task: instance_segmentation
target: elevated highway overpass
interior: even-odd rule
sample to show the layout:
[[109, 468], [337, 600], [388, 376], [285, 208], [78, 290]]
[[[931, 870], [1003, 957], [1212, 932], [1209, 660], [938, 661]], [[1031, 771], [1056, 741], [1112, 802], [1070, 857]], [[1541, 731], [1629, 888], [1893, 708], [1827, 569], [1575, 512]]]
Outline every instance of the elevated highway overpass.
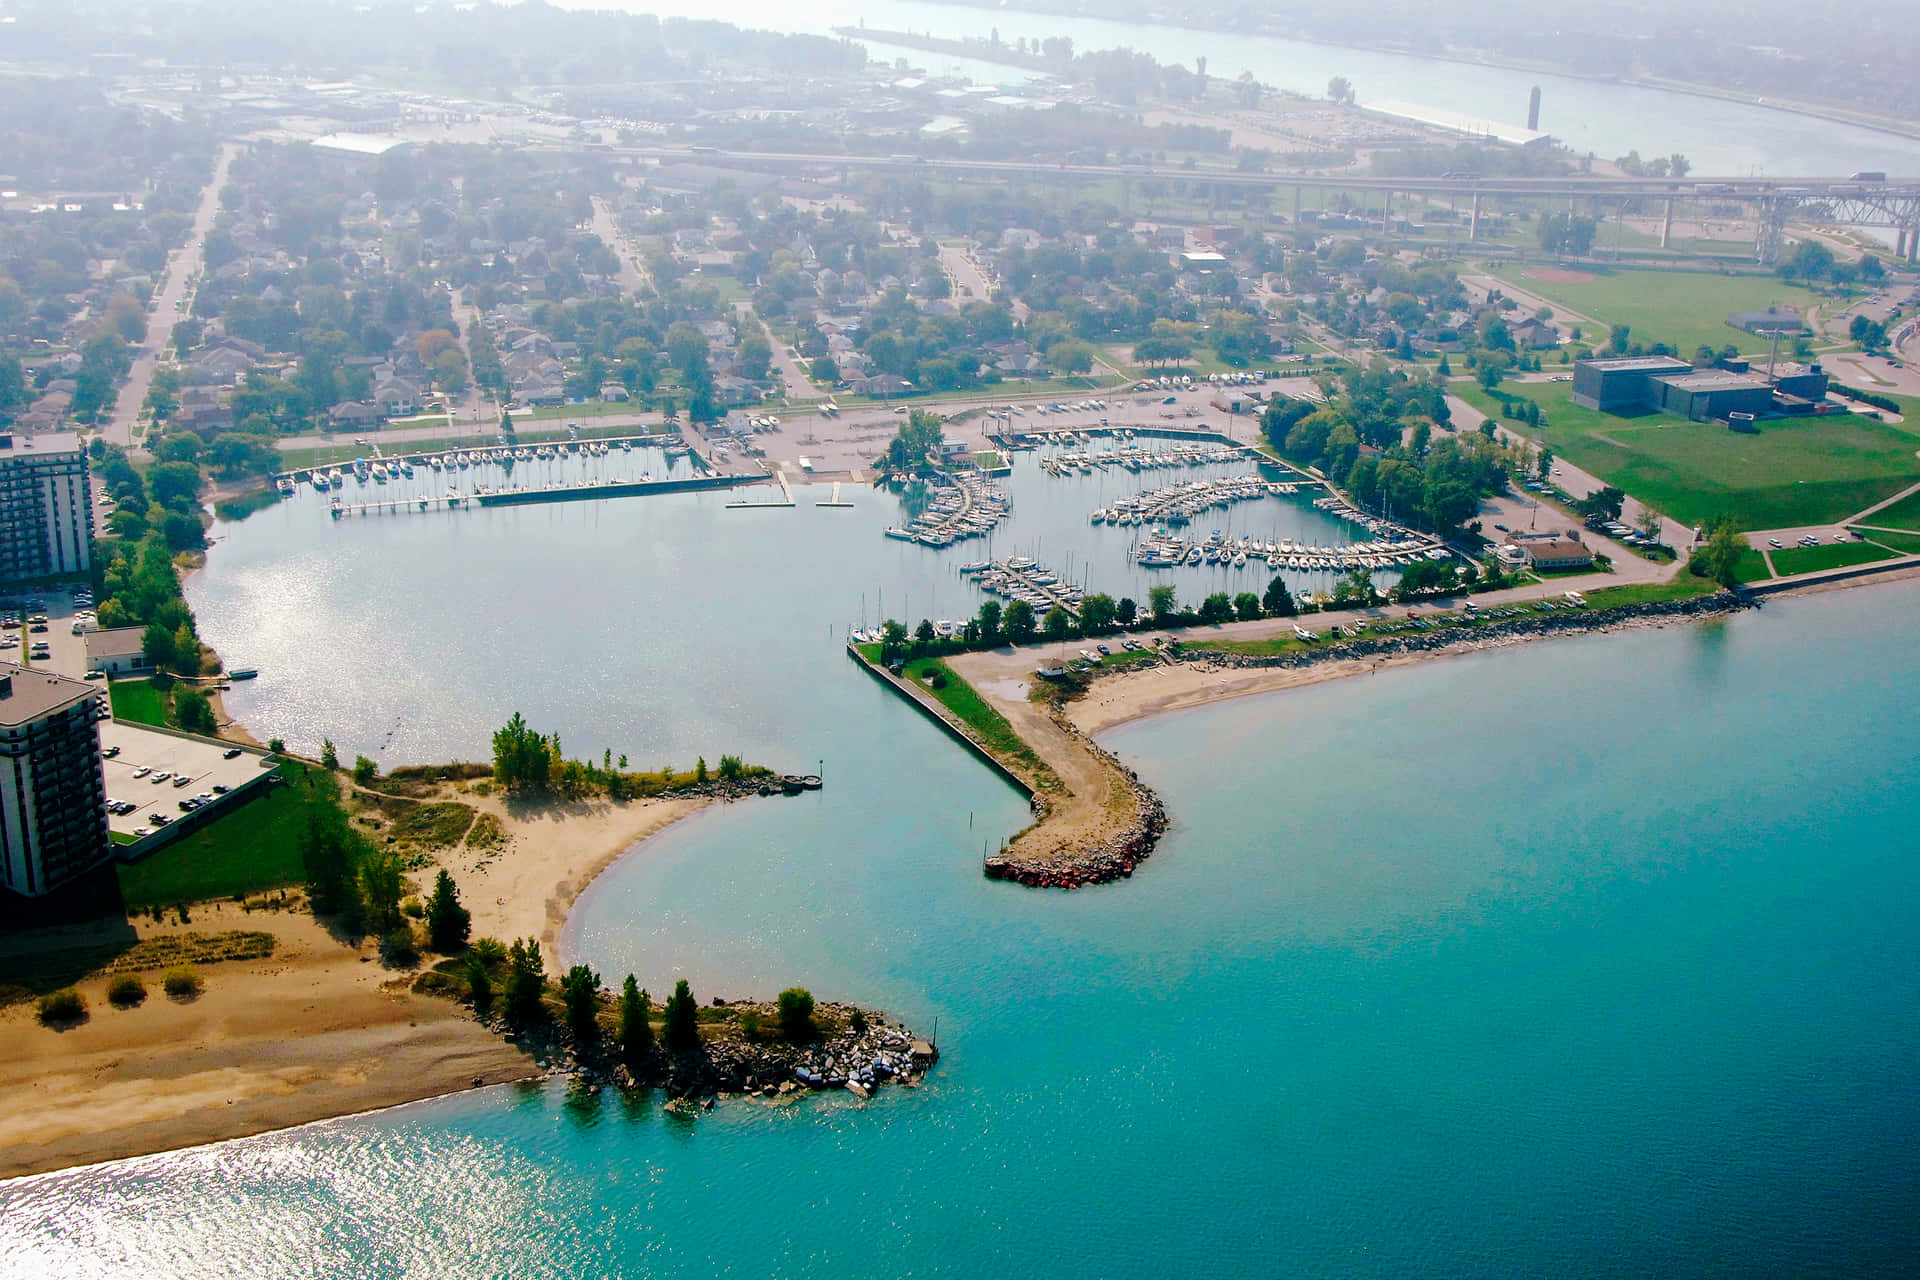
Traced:
[[1454, 173], [1432, 178], [1302, 172], [1259, 172], [1016, 160], [730, 150], [696, 147], [594, 147], [595, 153], [658, 163], [690, 163], [767, 170], [838, 169], [908, 176], [937, 174], [1034, 181], [1120, 181], [1124, 188], [1140, 181], [1173, 181], [1227, 189], [1294, 192], [1295, 213], [1305, 189], [1381, 193], [1383, 221], [1390, 218], [1394, 196], [1439, 196], [1470, 202], [1469, 239], [1477, 235], [1482, 201], [1490, 196], [1589, 201], [1598, 206], [1650, 201], [1665, 210], [1663, 245], [1669, 240], [1674, 206], [1677, 202], [1710, 200], [1749, 206], [1760, 223], [1758, 258], [1769, 265], [1778, 257], [1783, 227], [1796, 215], [1843, 225], [1894, 230], [1898, 256], [1909, 262], [1920, 260], [1920, 177], [1698, 177], [1662, 178], [1573, 175], [1515, 177]]

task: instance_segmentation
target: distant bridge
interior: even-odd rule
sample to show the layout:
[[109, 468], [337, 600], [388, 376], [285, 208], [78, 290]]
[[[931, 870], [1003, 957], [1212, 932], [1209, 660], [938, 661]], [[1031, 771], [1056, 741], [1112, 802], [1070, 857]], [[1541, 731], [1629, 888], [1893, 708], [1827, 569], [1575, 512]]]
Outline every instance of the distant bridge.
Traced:
[[1303, 189], [1382, 192], [1382, 224], [1391, 219], [1393, 196], [1445, 196], [1470, 201], [1469, 239], [1477, 238], [1482, 198], [1506, 196], [1622, 204], [1628, 201], [1658, 201], [1665, 212], [1661, 244], [1669, 244], [1675, 202], [1715, 200], [1752, 207], [1760, 224], [1756, 256], [1763, 265], [1777, 262], [1785, 224], [1795, 216], [1849, 226], [1895, 230], [1897, 256], [1908, 262], [1920, 261], [1920, 178], [1900, 177], [1877, 182], [1848, 178], [1768, 178], [1694, 176], [1667, 178], [1561, 175], [1549, 177], [1503, 177], [1462, 173], [1438, 177], [1253, 172], [1173, 168], [1136, 164], [1112, 165], [816, 153], [741, 151], [707, 147], [595, 147], [591, 153], [668, 163], [693, 163], [759, 169], [818, 169], [861, 170], [907, 175], [931, 173], [1048, 181], [1065, 179], [1120, 180], [1124, 190], [1141, 181], [1175, 181], [1230, 189], [1293, 190], [1296, 215]]

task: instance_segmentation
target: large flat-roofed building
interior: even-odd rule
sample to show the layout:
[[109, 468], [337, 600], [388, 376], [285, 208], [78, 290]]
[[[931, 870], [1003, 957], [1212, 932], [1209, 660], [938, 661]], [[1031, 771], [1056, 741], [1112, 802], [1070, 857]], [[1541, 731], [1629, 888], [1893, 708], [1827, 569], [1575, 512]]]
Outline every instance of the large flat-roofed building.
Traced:
[[86, 574], [92, 566], [93, 530], [88, 461], [77, 437], [69, 433], [13, 435], [0, 431], [0, 587], [39, 578]]
[[1704, 369], [1683, 374], [1658, 376], [1651, 379], [1657, 394], [1657, 408], [1664, 412], [1698, 421], [1724, 419], [1736, 412], [1761, 416], [1770, 412], [1773, 404], [1773, 389], [1762, 376], [1719, 369]]
[[1590, 409], [1617, 413], [1655, 407], [1649, 402], [1648, 379], [1656, 376], [1686, 374], [1693, 370], [1688, 362], [1663, 356], [1581, 359], [1575, 363], [1571, 398], [1575, 404]]
[[1732, 358], [1712, 367], [1697, 369], [1687, 362], [1663, 356], [1608, 359], [1586, 359], [1575, 362], [1571, 399], [1582, 407], [1615, 413], [1657, 411], [1697, 421], [1727, 420], [1733, 415], [1760, 417], [1789, 412], [1816, 413], [1829, 381], [1818, 365], [1778, 364], [1772, 377], [1752, 371], [1746, 361]]
[[0, 662], [0, 888], [28, 897], [42, 896], [112, 859], [98, 729], [97, 686]]

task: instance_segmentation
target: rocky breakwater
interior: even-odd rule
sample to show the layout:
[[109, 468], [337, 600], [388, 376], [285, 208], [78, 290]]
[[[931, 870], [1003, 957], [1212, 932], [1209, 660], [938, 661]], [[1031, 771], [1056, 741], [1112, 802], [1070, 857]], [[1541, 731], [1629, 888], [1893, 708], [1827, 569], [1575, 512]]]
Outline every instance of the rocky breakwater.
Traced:
[[1555, 635], [1594, 633], [1656, 624], [1664, 619], [1695, 619], [1727, 614], [1756, 606], [1744, 596], [1727, 590], [1687, 599], [1583, 610], [1562, 610], [1519, 618], [1352, 639], [1277, 655], [1255, 655], [1208, 649], [1204, 641], [1188, 642], [1172, 660], [1224, 668], [1307, 667], [1330, 661], [1483, 650]]
[[560, 1032], [546, 1039], [525, 1037], [543, 1067], [591, 1086], [611, 1086], [627, 1091], [659, 1089], [673, 1099], [707, 1105], [724, 1095], [777, 1099], [837, 1088], [865, 1098], [889, 1083], [916, 1085], [939, 1058], [937, 1047], [879, 1013], [844, 1004], [822, 1003], [814, 1012], [816, 1034], [795, 1040], [780, 1034], [774, 1005], [718, 1001], [701, 1015], [701, 1043], [695, 1048], [671, 1052], [659, 1046], [625, 1061], [604, 1041], [582, 1050]]
[[1114, 784], [1125, 790], [1132, 815], [1115, 830], [1102, 832], [1079, 845], [1042, 856], [1018, 839], [985, 860], [983, 871], [988, 878], [1009, 880], [1031, 887], [1074, 889], [1127, 878], [1152, 852], [1170, 822], [1164, 805], [1156, 794], [1141, 781], [1136, 772], [1100, 747], [1055, 709], [1050, 718], [1059, 731], [1112, 772]]

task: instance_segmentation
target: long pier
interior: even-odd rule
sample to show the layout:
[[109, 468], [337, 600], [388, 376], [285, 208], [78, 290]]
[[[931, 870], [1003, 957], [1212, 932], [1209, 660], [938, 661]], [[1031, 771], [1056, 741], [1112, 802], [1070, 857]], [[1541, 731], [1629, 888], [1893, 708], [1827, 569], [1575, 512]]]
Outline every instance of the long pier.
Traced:
[[650, 495], [731, 488], [759, 482], [763, 477], [755, 476], [711, 475], [677, 480], [610, 482], [523, 489], [494, 490], [450, 496], [405, 498], [354, 504], [335, 502], [331, 509], [334, 519], [363, 515], [426, 513], [436, 510], [468, 510], [477, 507], [494, 507]]

